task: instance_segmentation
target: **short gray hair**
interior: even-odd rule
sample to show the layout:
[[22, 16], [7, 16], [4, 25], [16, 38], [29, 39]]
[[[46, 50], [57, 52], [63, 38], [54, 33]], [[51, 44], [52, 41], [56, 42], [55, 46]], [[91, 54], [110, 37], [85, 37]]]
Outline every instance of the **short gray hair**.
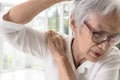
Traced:
[[71, 14], [74, 15], [74, 19], [76, 23], [77, 26], [78, 24], [80, 30], [82, 26], [84, 21], [87, 17], [86, 13], [87, 14], [88, 14], [90, 10], [91, 11], [98, 12], [103, 15], [109, 14], [109, 13], [114, 11], [115, 10], [116, 11], [115, 15], [117, 15], [120, 19], [120, 1], [118, 0], [74, 0], [73, 2]]

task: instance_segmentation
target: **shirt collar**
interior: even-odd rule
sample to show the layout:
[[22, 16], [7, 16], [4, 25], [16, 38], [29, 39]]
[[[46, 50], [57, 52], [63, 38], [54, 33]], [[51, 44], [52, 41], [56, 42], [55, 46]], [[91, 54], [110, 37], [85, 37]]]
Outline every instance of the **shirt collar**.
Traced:
[[79, 73], [85, 73], [86, 70], [90, 70], [95, 63], [94, 63], [90, 61], [86, 61], [78, 67], [77, 70]]

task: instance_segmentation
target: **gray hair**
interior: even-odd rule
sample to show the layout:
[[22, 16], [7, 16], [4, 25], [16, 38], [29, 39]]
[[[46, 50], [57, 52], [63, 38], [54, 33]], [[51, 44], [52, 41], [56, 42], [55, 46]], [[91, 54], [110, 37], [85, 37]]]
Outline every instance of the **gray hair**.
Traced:
[[71, 14], [74, 15], [74, 19], [76, 23], [76, 25], [78, 25], [80, 30], [81, 30], [83, 23], [87, 17], [87, 15], [89, 12], [90, 11], [94, 12], [98, 12], [103, 15], [106, 15], [110, 13], [111, 12], [116, 11], [115, 14], [116, 15], [119, 17], [120, 20], [120, 1], [118, 0], [74, 0], [73, 2]]

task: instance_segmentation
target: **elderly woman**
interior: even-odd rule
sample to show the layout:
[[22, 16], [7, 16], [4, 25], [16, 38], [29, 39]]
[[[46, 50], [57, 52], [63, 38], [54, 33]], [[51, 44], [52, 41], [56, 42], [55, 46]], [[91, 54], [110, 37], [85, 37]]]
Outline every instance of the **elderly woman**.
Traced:
[[72, 30], [73, 34], [73, 37], [65, 37], [64, 35], [60, 35], [52, 31], [44, 32], [37, 31], [23, 25], [24, 24], [30, 21], [39, 13], [45, 9], [59, 2], [63, 1], [65, 0], [29, 0], [12, 8], [9, 12], [5, 13], [1, 13], [0, 29], [1, 37], [2, 37], [19, 50], [33, 55], [39, 58], [42, 58], [45, 62], [45, 79], [48, 80], [118, 80], [118, 74], [120, 66], [120, 53], [119, 48], [115, 47], [120, 41], [120, 24], [119, 26], [120, 18], [120, 4], [118, 0], [74, 0], [73, 3], [70, 19], [70, 26]]

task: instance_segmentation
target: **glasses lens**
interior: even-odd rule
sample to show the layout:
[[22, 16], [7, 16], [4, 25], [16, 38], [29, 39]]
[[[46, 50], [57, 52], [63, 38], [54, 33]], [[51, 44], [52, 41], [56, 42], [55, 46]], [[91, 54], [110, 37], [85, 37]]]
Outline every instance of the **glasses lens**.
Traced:
[[94, 33], [93, 37], [93, 41], [96, 43], [100, 43], [108, 39], [108, 36], [106, 34], [102, 33]]
[[120, 42], [120, 35], [118, 35], [114, 36], [114, 37], [110, 39], [110, 44], [116, 46], [114, 45], [118, 45]]

